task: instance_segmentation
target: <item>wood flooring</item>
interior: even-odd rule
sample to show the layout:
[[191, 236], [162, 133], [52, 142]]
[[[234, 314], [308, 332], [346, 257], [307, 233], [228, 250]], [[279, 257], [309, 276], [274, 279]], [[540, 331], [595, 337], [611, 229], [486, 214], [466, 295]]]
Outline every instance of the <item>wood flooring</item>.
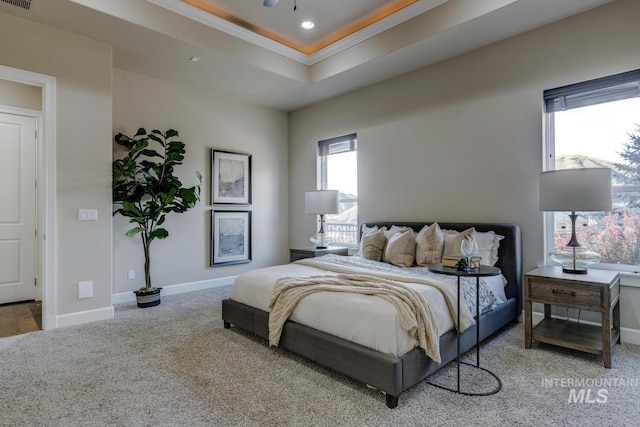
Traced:
[[10, 304], [0, 305], [0, 338], [32, 332], [42, 329], [42, 313], [40, 301], [27, 301], [29, 302], [14, 303]]

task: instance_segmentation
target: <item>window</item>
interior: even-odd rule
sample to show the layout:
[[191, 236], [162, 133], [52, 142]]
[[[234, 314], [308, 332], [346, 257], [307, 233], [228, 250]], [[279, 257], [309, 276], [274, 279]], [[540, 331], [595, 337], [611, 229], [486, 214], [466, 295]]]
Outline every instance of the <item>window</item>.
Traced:
[[340, 214], [326, 216], [325, 231], [329, 236], [332, 242], [353, 247], [357, 247], [358, 231], [357, 180], [357, 138], [355, 133], [318, 142], [319, 172], [320, 189], [339, 190]]
[[[624, 73], [550, 90], [544, 91], [545, 113], [545, 138], [546, 170], [595, 167], [608, 167], [612, 169], [613, 189], [613, 212], [582, 212], [576, 224], [576, 232], [581, 245], [602, 255], [603, 267], [615, 265], [619, 270], [634, 269], [640, 264], [640, 69]], [[563, 246], [569, 240], [571, 228], [567, 213], [547, 213], [545, 243], [547, 250]]]

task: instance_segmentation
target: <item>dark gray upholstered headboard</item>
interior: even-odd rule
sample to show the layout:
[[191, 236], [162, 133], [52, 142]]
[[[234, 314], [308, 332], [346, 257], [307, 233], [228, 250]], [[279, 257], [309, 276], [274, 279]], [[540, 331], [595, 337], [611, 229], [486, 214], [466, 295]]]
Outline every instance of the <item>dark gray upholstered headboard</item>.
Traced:
[[[477, 231], [482, 232], [494, 231], [497, 234], [505, 237], [500, 243], [498, 254], [499, 259], [496, 266], [500, 268], [508, 283], [505, 289], [506, 298], [516, 298], [517, 304], [516, 304], [518, 316], [522, 311], [523, 287], [521, 231], [519, 225], [508, 223], [450, 223], [438, 221], [440, 228], [461, 231], [463, 231], [474, 226]], [[375, 221], [373, 222], [363, 222], [369, 227], [375, 226], [388, 228], [392, 225], [405, 226], [410, 227], [417, 232], [421, 230], [424, 226], [432, 224], [432, 222], [404, 222], [382, 221]], [[359, 227], [359, 235], [363, 227]]]

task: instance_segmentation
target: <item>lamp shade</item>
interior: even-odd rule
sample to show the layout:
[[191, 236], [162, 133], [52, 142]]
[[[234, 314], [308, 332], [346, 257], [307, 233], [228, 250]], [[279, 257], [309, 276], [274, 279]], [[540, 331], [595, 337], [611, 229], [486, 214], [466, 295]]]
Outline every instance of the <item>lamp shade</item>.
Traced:
[[577, 212], [592, 211], [610, 211], [612, 207], [612, 191], [611, 168], [583, 168], [581, 169], [565, 169], [541, 172], [540, 177], [539, 199], [541, 211], [573, 211]]
[[335, 214], [339, 213], [339, 192], [336, 190], [320, 190], [318, 191], [311, 191], [305, 192], [305, 210], [306, 214]]

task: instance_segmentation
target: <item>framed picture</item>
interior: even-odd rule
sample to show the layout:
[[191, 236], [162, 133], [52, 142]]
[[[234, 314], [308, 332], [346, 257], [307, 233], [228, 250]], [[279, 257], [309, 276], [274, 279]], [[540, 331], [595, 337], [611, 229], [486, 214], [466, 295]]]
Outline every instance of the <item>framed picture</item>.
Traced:
[[212, 233], [212, 266], [246, 263], [251, 261], [251, 211], [220, 211], [214, 210], [212, 213], [212, 223], [211, 227]]
[[249, 154], [224, 151], [212, 149], [212, 204], [242, 204], [247, 205], [251, 204], [251, 155]]

